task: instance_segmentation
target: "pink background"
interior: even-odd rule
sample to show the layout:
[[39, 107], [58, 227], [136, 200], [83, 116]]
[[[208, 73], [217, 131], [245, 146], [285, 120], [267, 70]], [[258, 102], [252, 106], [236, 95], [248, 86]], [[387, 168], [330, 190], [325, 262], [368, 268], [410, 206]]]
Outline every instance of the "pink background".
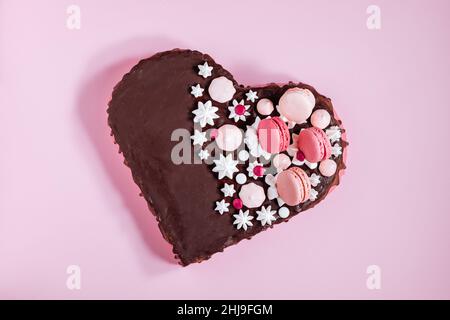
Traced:
[[[0, 143], [2, 151], [0, 170], [0, 298], [370, 298], [450, 298], [450, 219], [448, 158], [450, 82], [450, 1], [373, 1], [382, 8], [382, 29], [377, 32], [366, 28], [366, 8], [372, 1], [283, 1], [245, 1], [236, 7], [225, 1], [74, 1], [81, 9], [81, 30], [70, 31], [66, 27], [68, 1], [0, 1]], [[207, 262], [183, 268], [175, 263], [150, 214], [109, 136], [105, 107], [114, 84], [141, 58], [173, 47], [194, 48], [209, 53], [243, 84], [259, 84], [272, 81], [303, 80], [331, 97], [348, 130], [350, 142], [348, 169], [341, 186], [319, 206], [303, 215], [227, 250]], [[374, 263], [382, 268], [382, 290], [368, 290], [366, 286], [366, 267]], [[66, 289], [66, 267], [72, 264], [80, 265], [82, 272], [82, 287], [79, 291]]]

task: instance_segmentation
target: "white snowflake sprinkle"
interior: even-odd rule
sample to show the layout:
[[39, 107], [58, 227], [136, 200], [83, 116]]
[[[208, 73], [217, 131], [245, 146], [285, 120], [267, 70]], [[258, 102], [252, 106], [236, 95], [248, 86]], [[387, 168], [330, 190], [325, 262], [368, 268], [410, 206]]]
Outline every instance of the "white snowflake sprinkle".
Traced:
[[238, 230], [242, 228], [246, 231], [248, 227], [253, 226], [252, 222], [251, 221], [253, 218], [253, 216], [250, 216], [248, 210], [244, 212], [241, 210], [240, 209], [239, 214], [234, 214], [233, 216], [235, 219], [234, 223], [232, 224], [237, 225]]
[[197, 86], [191, 86], [191, 94], [196, 98], [201, 97], [203, 94], [204, 89], [200, 87], [200, 84], [195, 85]]
[[311, 201], [315, 201], [317, 199], [318, 193], [315, 189], [311, 189], [310, 191], [310, 195], [309, 200]]
[[223, 193], [225, 197], [232, 197], [236, 191], [235, 192], [234, 186], [233, 184], [229, 184], [225, 183], [223, 188], [221, 190]]
[[212, 126], [214, 125], [214, 119], [220, 118], [219, 117], [216, 113], [218, 110], [218, 108], [213, 106], [211, 101], [207, 101], [206, 103], [199, 101], [198, 104], [198, 108], [191, 112], [195, 115], [194, 119], [194, 123], [199, 123], [202, 128], [204, 127], [208, 124]]
[[257, 92], [255, 92], [251, 90], [250, 89], [248, 93], [246, 93], [246, 95], [247, 99], [245, 100], [248, 100], [252, 102], [253, 103], [258, 99]]
[[333, 126], [326, 130], [326, 134], [332, 143], [333, 143], [340, 140], [341, 136], [341, 131], [339, 127], [337, 126]]
[[256, 212], [258, 216], [257, 215], [257, 220], [261, 222], [262, 226], [267, 225], [265, 224], [271, 225], [273, 220], [274, 222], [276, 219], [277, 218], [273, 215], [277, 212], [275, 210], [271, 210], [271, 206], [267, 206], [269, 207], [261, 207], [261, 210]]
[[314, 173], [309, 177], [310, 182], [313, 187], [316, 187], [320, 182], [320, 176]]
[[231, 153], [224, 157], [222, 153], [221, 155], [220, 153], [219, 160], [214, 160], [215, 166], [212, 170], [213, 172], [217, 172], [218, 174], [218, 178], [222, 180], [225, 176], [231, 179], [232, 179], [234, 173], [239, 171], [236, 166], [238, 164], [238, 160], [233, 160], [232, 154]]
[[229, 212], [229, 210], [228, 208], [230, 204], [225, 202], [225, 200], [220, 200], [222, 201], [216, 201], [216, 206], [215, 211], [218, 211], [221, 215], [225, 212]]
[[198, 154], [198, 155], [201, 160], [205, 160], [209, 158], [210, 155], [208, 150], [200, 150]]
[[197, 145], [202, 146], [207, 140], [206, 136], [206, 132], [202, 132], [198, 130], [194, 130], [194, 135], [191, 136], [191, 138], [193, 141], [193, 145]]
[[[229, 106], [228, 109], [230, 112], [229, 118], [234, 120], [236, 122], [240, 121], [238, 120], [246, 121], [246, 116], [248, 116], [251, 114], [246, 110], [248, 110], [250, 106], [244, 104], [244, 100], [242, 100], [239, 102], [235, 99], [233, 99], [232, 104], [232, 106]], [[241, 106], [245, 109], [244, 110], [242, 114], [237, 114], [236, 111], [236, 107], [239, 107], [237, 106]]]
[[337, 157], [341, 155], [342, 153], [342, 147], [338, 144], [337, 143], [332, 146], [332, 150], [331, 152], [332, 156]]
[[206, 78], [212, 75], [212, 73], [213, 67], [209, 66], [207, 62], [206, 62], [202, 65], [198, 65], [199, 70], [198, 74], [204, 78]]

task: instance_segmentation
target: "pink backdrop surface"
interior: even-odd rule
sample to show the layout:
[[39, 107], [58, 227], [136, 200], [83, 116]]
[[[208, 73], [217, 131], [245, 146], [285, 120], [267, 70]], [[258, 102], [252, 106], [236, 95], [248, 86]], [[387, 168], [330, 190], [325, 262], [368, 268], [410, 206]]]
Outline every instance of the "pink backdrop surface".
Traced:
[[[74, 1], [81, 9], [81, 30], [69, 30], [66, 25], [68, 1], [0, 1], [0, 217], [0, 298], [213, 298], [358, 298], [450, 298], [450, 225], [449, 182], [450, 94], [450, 1], [278, 1], [247, 1], [234, 5], [221, 1]], [[262, 84], [267, 82], [304, 81], [331, 97], [347, 129], [350, 143], [347, 171], [341, 186], [316, 208], [290, 221], [216, 255], [209, 261], [184, 268], [176, 264], [151, 215], [109, 135], [105, 110], [113, 86], [139, 59], [173, 47], [193, 48], [210, 54], [244, 84]], [[379, 291], [366, 288], [366, 267], [377, 264], [382, 270], [382, 286]], [[69, 290], [66, 286], [66, 267], [79, 264], [81, 271], [81, 290]], [[381, 7], [381, 30], [368, 30], [366, 9], [371, 3]]]

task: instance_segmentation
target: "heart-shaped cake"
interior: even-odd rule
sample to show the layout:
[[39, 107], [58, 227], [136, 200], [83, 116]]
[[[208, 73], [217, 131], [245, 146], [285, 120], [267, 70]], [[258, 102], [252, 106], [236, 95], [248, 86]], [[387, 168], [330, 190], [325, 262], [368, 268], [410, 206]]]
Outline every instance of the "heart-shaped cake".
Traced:
[[312, 87], [302, 83], [272, 84], [252, 87], [239, 85], [230, 73], [208, 55], [197, 51], [176, 49], [157, 54], [138, 63], [114, 88], [108, 110], [108, 120], [114, 139], [124, 157], [124, 163], [130, 167], [133, 178], [156, 218], [163, 236], [173, 247], [173, 252], [182, 265], [203, 261], [215, 253], [289, 219], [321, 202], [338, 183], [345, 167], [344, 161], [347, 144], [341, 120], [337, 116], [330, 99], [320, 94]]

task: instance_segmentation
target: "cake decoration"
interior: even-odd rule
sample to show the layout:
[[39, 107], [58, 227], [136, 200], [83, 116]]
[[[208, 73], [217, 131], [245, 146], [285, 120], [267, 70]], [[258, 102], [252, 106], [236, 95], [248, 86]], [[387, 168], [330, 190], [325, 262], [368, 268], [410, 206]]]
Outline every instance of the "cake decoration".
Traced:
[[264, 170], [263, 166], [259, 163], [256, 161], [255, 161], [251, 163], [247, 166], [248, 176], [252, 178], [257, 179], [263, 176]]
[[196, 98], [201, 97], [203, 94], [204, 89], [200, 87], [200, 84], [198, 84], [194, 86], [191, 86], [191, 94]]
[[216, 206], [215, 210], [219, 212], [221, 215], [226, 212], [229, 212], [229, 210], [228, 208], [230, 204], [225, 202], [225, 200], [220, 200], [222, 201], [216, 201]]
[[315, 189], [311, 189], [309, 195], [309, 200], [311, 201], [315, 201], [317, 199], [318, 193]]
[[311, 186], [307, 173], [299, 167], [292, 167], [282, 172], [277, 176], [276, 185], [278, 194], [285, 203], [290, 206], [295, 206], [300, 204], [304, 202], [308, 199], [310, 194]]
[[314, 173], [309, 177], [310, 182], [312, 187], [316, 187], [320, 182], [320, 176]]
[[338, 144], [337, 143], [332, 146], [331, 153], [333, 157], [339, 157], [342, 153], [342, 147]]
[[192, 142], [194, 146], [197, 145], [201, 146], [208, 140], [206, 137], [206, 132], [202, 132], [198, 130], [194, 130], [194, 135], [191, 136], [191, 139], [194, 141]]
[[246, 93], [246, 95], [247, 99], [245, 100], [248, 100], [252, 102], [253, 103], [258, 99], [257, 92], [250, 90]]
[[317, 109], [319, 110], [314, 111], [312, 115], [311, 116], [311, 124], [315, 127], [319, 128], [320, 129], [324, 129], [329, 126], [331, 120], [331, 116], [330, 115], [326, 110], [322, 109]]
[[195, 116], [193, 120], [195, 124], [196, 123], [199, 123], [202, 128], [206, 126], [207, 124], [213, 126], [214, 124], [214, 119], [220, 118], [219, 117], [216, 113], [218, 110], [218, 108], [213, 106], [211, 101], [208, 101], [204, 103], [200, 101], [198, 103], [198, 108], [192, 112]]
[[334, 175], [337, 169], [337, 165], [336, 162], [330, 159], [327, 159], [320, 162], [319, 169], [320, 173], [324, 176], [326, 177], [330, 177]]
[[239, 103], [235, 98], [232, 102], [232, 106], [228, 107], [228, 109], [230, 112], [229, 117], [230, 119], [234, 119], [235, 122], [242, 121], [246, 121], [246, 117], [250, 115], [250, 113], [246, 110], [248, 110], [250, 106], [244, 104], [244, 100], [241, 100]]
[[240, 161], [245, 162], [249, 159], [249, 152], [245, 150], [240, 150], [238, 154], [238, 157]]
[[236, 90], [233, 85], [232, 81], [223, 76], [222, 76], [212, 80], [209, 86], [208, 90], [210, 97], [214, 100], [218, 102], [223, 103], [230, 101], [233, 97], [236, 91]]
[[257, 133], [259, 142], [262, 148], [269, 153], [276, 154], [286, 150], [289, 146], [290, 136], [289, 130], [285, 122], [284, 122], [278, 117], [272, 117], [261, 120], [258, 125]]
[[212, 73], [213, 67], [209, 66], [207, 62], [205, 61], [203, 65], [198, 65], [198, 70], [199, 68], [198, 74], [204, 78], [206, 78], [212, 75]]
[[242, 228], [242, 229], [247, 230], [247, 228], [253, 226], [252, 222], [251, 221], [253, 218], [253, 216], [249, 215], [249, 210], [244, 211], [244, 213], [241, 209], [238, 214], [233, 215], [233, 216], [235, 219], [234, 223], [232, 224], [235, 224], [238, 230]]
[[282, 207], [278, 210], [278, 214], [280, 218], [284, 219], [288, 217], [290, 213], [288, 208], [286, 207]]
[[224, 178], [225, 177], [232, 179], [234, 173], [239, 171], [236, 166], [239, 162], [237, 160], [233, 160], [233, 156], [230, 152], [226, 157], [221, 154], [218, 156], [221, 157], [217, 160], [214, 160], [215, 166], [212, 170], [213, 172], [217, 172], [218, 174], [218, 178], [219, 180]]
[[221, 188], [222, 193], [223, 191], [224, 197], [232, 197], [236, 191], [235, 192], [234, 185], [232, 184], [225, 183], [222, 189]]
[[261, 186], [256, 184], [252, 182], [242, 186], [240, 191], [239, 192], [239, 197], [242, 201], [243, 205], [248, 208], [256, 208], [261, 206], [266, 198], [264, 190]]
[[200, 150], [198, 153], [198, 155], [201, 160], [205, 160], [209, 158], [210, 155], [208, 150]]
[[[344, 129], [329, 99], [319, 93], [312, 87], [303, 83], [271, 84], [265, 86], [251, 87], [238, 84], [231, 74], [206, 54], [189, 50], [174, 50], [161, 53], [142, 61], [130, 71], [116, 87], [108, 109], [110, 126], [114, 137], [145, 199], [157, 217], [161, 232], [173, 246], [174, 252], [183, 265], [204, 260], [228, 246], [250, 237], [313, 207], [322, 201], [339, 182], [343, 172], [347, 143]], [[203, 160], [189, 163], [185, 148], [180, 155], [181, 160], [173, 161], [173, 149], [179, 141], [169, 141], [176, 129], [188, 129], [187, 142], [194, 158]]]
[[239, 209], [243, 208], [243, 203], [241, 199], [237, 198], [233, 200], [232, 204], [235, 209], [239, 210]]
[[327, 136], [323, 130], [315, 127], [311, 127], [301, 131], [298, 137], [297, 141], [297, 145], [298, 149], [302, 152], [306, 160], [312, 163], [318, 162], [322, 160], [327, 159], [331, 156], [331, 145], [329, 140]]
[[341, 131], [339, 127], [337, 126], [333, 126], [326, 130], [326, 134], [328, 137], [331, 143], [333, 143], [339, 141], [341, 137]]
[[246, 183], [247, 181], [247, 177], [244, 173], [240, 173], [238, 174], [237, 174], [235, 179], [238, 184], [242, 185]]
[[216, 135], [215, 141], [220, 149], [226, 151], [233, 151], [237, 149], [241, 146], [243, 139], [243, 133], [239, 128], [231, 124], [227, 124], [222, 126], [218, 129], [217, 137]]
[[297, 124], [301, 124], [305, 122], [310, 116], [312, 112], [315, 105], [315, 98], [312, 92], [308, 89], [295, 87], [289, 89], [284, 92], [279, 101], [279, 110], [280, 114], [290, 121], [296, 122]]
[[276, 213], [276, 211], [271, 209], [271, 206], [267, 206], [267, 207], [262, 206], [261, 209], [256, 211], [257, 215], [257, 216], [256, 220], [260, 221], [262, 226], [263, 226], [267, 225], [265, 224], [272, 225], [272, 222], [276, 220], [276, 217], [274, 216]]
[[257, 110], [261, 115], [266, 116], [270, 115], [274, 110], [274, 106], [272, 101], [266, 98], [262, 98], [264, 99], [259, 100], [257, 104]]

